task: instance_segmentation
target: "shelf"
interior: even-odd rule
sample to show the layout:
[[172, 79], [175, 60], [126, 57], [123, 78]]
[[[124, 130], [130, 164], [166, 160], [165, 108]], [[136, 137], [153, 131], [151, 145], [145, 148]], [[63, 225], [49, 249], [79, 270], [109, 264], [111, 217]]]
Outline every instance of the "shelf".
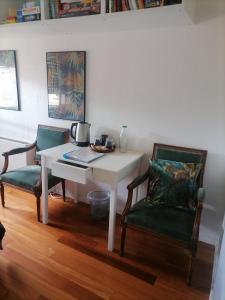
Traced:
[[[18, 36], [18, 34], [37, 35], [44, 35], [90, 33], [127, 31], [146, 30], [150, 30], [151, 28], [162, 27], [168, 27], [193, 24], [192, 16], [195, 0], [183, 0], [182, 4], [136, 10], [125, 11], [112, 13], [103, 13], [95, 15], [82, 16], [66, 18], [52, 19], [46, 19], [46, 1], [44, 6], [42, 6], [42, 20], [39, 21], [0, 25], [0, 34], [2, 37], [12, 35]], [[43, 5], [43, 0], [40, 1]]]

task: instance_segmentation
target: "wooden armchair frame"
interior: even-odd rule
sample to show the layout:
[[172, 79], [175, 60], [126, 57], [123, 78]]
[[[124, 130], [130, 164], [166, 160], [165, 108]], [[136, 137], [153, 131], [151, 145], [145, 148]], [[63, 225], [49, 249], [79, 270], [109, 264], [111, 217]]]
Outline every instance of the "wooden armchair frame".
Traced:
[[[5, 158], [3, 168], [1, 174], [2, 175], [6, 173], [9, 165], [9, 157], [13, 155], [20, 154], [27, 152], [37, 147], [37, 137], [35, 141], [35, 142], [25, 147], [16, 148], [2, 154]], [[20, 187], [16, 186], [17, 188], [27, 192], [29, 192], [35, 195], [36, 199], [37, 213], [37, 219], [40, 223], [40, 203], [42, 191], [41, 180], [41, 172], [40, 175], [39, 179], [33, 189], [33, 191]], [[64, 133], [64, 143], [68, 142], [69, 136], [69, 130], [67, 129], [51, 126], [44, 125], [38, 124], [38, 129], [40, 128], [52, 130], [57, 131]], [[0, 181], [1, 199], [2, 204], [3, 208], [5, 206], [4, 185], [14, 186], [14, 185], [4, 182]], [[65, 179], [61, 179], [62, 188], [63, 194], [63, 199], [65, 202]], [[39, 160], [35, 160], [35, 164], [41, 165]]]
[[0, 223], [0, 250], [4, 249], [2, 247], [2, 241], [5, 234], [5, 229], [1, 222]]
[[149, 232], [153, 235], [159, 237], [163, 239], [170, 244], [174, 244], [178, 246], [185, 247], [189, 252], [189, 261], [186, 280], [188, 285], [190, 285], [192, 277], [193, 265], [193, 259], [196, 255], [199, 232], [199, 229], [201, 214], [203, 206], [202, 204], [204, 199], [205, 191], [202, 187], [207, 151], [203, 150], [189, 148], [155, 143], [154, 145], [152, 158], [153, 160], [157, 158], [157, 152], [159, 148], [174, 151], [186, 152], [192, 154], [198, 154], [201, 158], [202, 168], [197, 180], [198, 188], [196, 206], [195, 216], [192, 234], [191, 243], [186, 243], [158, 233], [154, 232], [150, 230], [135, 226], [126, 224], [125, 219], [132, 205], [133, 193], [134, 189], [136, 188], [147, 180], [148, 180], [147, 194], [148, 194], [151, 182], [151, 179], [149, 178], [150, 170], [150, 166], [148, 169], [143, 175], [138, 177], [134, 179], [134, 181], [127, 186], [128, 192], [128, 196], [127, 200], [121, 219], [121, 238], [120, 255], [123, 256], [124, 255], [124, 251], [126, 234], [126, 230], [128, 226], [134, 229], [149, 233]]

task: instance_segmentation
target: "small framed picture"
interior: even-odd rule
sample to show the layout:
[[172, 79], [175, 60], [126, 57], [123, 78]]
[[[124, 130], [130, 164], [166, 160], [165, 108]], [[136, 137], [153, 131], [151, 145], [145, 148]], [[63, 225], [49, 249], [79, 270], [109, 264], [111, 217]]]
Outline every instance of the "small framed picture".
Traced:
[[47, 77], [48, 99], [48, 114], [50, 118], [64, 119], [68, 120], [79, 121], [85, 121], [85, 77], [86, 51], [67, 51], [65, 52], [47, 52], [46, 56], [47, 68]]
[[16, 60], [16, 52], [13, 50], [0, 50], [0, 104], [0, 108], [2, 109], [15, 110], [20, 110], [19, 94], [18, 87], [17, 75]]

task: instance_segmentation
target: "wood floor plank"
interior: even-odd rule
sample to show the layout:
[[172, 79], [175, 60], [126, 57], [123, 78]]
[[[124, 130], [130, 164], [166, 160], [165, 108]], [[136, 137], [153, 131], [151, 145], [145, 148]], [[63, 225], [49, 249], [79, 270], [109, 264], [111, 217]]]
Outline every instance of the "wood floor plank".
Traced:
[[0, 299], [3, 299], [6, 295], [8, 292], [4, 285], [0, 282]]
[[64, 300], [69, 300], [73, 299], [80, 300], [79, 298], [74, 295], [72, 296], [62, 289], [48, 284], [45, 280], [41, 280], [41, 279], [17, 264], [14, 263], [4, 257], [0, 256], [0, 264], [1, 268], [5, 265], [4, 271], [2, 275], [1, 273], [1, 278], [8, 290], [11, 290], [17, 294], [21, 298], [25, 300], [36, 299], [41, 295], [39, 294], [46, 295], [47, 298], [59, 300], [66, 299]]
[[24, 300], [22, 298], [17, 295], [17, 294], [10, 290], [2, 299], [7, 300]]
[[18, 252], [22, 254], [26, 251], [26, 255], [29, 259], [39, 263], [39, 265], [43, 267], [43, 268], [47, 268], [54, 271], [57, 274], [76, 283], [80, 286], [90, 291], [94, 292], [102, 298], [107, 298], [107, 295], [111, 295], [113, 293], [113, 289], [108, 288], [108, 290], [106, 286], [103, 287], [102, 284], [93, 279], [88, 276], [82, 274], [76, 270], [76, 268], [67, 267], [67, 266], [57, 263], [55, 260], [50, 257], [46, 256], [41, 253], [38, 253], [31, 248], [27, 249], [22, 245], [16, 242], [9, 244], [8, 248], [13, 249]]
[[43, 280], [48, 284], [61, 290], [65, 290], [68, 294], [72, 295], [75, 293], [69, 291], [76, 291], [78, 299], [83, 300], [89, 299], [92, 300], [99, 300], [103, 299], [103, 298], [93, 293], [76, 283], [72, 281], [68, 278], [67, 279], [54, 271], [36, 262], [28, 257], [23, 255], [17, 251], [7, 248], [5, 251], [4, 255], [11, 261], [20, 266], [25, 270], [31, 273], [41, 280]]
[[[35, 200], [33, 196], [12, 188], [6, 188], [6, 208], [0, 207], [0, 219], [6, 228], [6, 235], [4, 239], [4, 249], [0, 254], [0, 282], [4, 287], [5, 293], [0, 294], [0, 299], [59, 300], [99, 300], [103, 299], [110, 300], [208, 300], [211, 278], [213, 255], [213, 247], [200, 242], [196, 261], [194, 265], [193, 282], [191, 287], [187, 286], [185, 282], [187, 255], [181, 250], [176, 248], [168, 248], [159, 240], [128, 230], [125, 255], [122, 259], [118, 254], [120, 238], [119, 217], [117, 215], [116, 240], [116, 250], [111, 253], [107, 251], [107, 221], [96, 222], [91, 219], [89, 207], [82, 203], [75, 204], [69, 201], [65, 203], [60, 199], [49, 200], [49, 218], [50, 222], [48, 226], [36, 222], [36, 213]], [[149, 274], [149, 283], [146, 278]]]

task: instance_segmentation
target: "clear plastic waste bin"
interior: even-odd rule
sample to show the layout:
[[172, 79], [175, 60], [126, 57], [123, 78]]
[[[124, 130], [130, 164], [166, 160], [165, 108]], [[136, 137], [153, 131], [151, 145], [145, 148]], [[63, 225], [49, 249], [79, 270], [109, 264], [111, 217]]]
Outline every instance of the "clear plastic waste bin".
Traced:
[[87, 194], [87, 195], [88, 202], [90, 203], [91, 213], [92, 218], [96, 220], [101, 220], [107, 217], [108, 216], [109, 208], [110, 193], [107, 191], [92, 191]]

